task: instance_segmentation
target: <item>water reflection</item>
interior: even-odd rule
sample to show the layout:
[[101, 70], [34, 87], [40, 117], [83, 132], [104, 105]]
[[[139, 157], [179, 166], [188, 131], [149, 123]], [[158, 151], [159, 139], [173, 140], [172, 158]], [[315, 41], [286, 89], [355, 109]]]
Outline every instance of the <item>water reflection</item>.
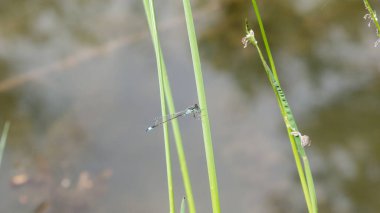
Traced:
[[[324, 157], [320, 163], [326, 166], [321, 170], [320, 174], [321, 184], [328, 186], [333, 185], [341, 191], [341, 196], [337, 197], [335, 191], [328, 187], [324, 187], [326, 198], [326, 205], [335, 212], [339, 210], [346, 212], [356, 212], [361, 211], [372, 212], [379, 207], [376, 197], [379, 196], [379, 189], [376, 183], [380, 176], [380, 168], [377, 166], [380, 162], [379, 154], [380, 148], [377, 142], [380, 135], [378, 130], [379, 126], [380, 110], [379, 112], [380, 103], [378, 99], [373, 97], [379, 97], [380, 86], [378, 76], [367, 83], [369, 84], [363, 86], [336, 100], [327, 108], [319, 109], [315, 118], [318, 121], [311, 127], [318, 133], [316, 137], [318, 141], [323, 141], [319, 147], [320, 151]], [[343, 199], [348, 203], [342, 208], [338, 202]], [[333, 128], [326, 128], [323, 124], [329, 123]]]
[[[0, 44], [0, 121], [10, 119], [12, 123], [9, 142], [0, 174], [0, 189], [4, 195], [0, 201], [1, 210], [5, 212], [103, 212], [107, 211], [162, 212], [167, 211], [165, 173], [160, 131], [146, 136], [144, 131], [151, 118], [160, 112], [154, 59], [141, 2], [113, 0], [109, 1], [48, 1], [38, 5], [27, 1], [7, 1], [0, 3]], [[261, 10], [282, 83], [303, 133], [312, 136], [313, 144], [308, 150], [315, 175], [321, 212], [376, 212], [378, 196], [376, 182], [379, 178], [378, 155], [380, 151], [376, 141], [379, 136], [379, 76], [378, 49], [373, 48], [374, 37], [362, 18], [365, 12], [362, 2], [344, 2], [330, 0], [311, 3], [304, 1], [290, 1], [260, 2]], [[244, 33], [244, 20], [246, 16], [257, 29], [250, 2], [240, 3], [225, 0], [208, 4], [197, 4], [195, 12], [201, 51], [214, 137], [222, 203], [222, 210], [228, 212], [303, 212], [305, 207], [288, 142], [275, 100], [254, 48], [243, 49], [240, 41]], [[169, 73], [178, 109], [195, 103], [195, 91], [181, 7], [179, 3], [167, 7], [159, 6], [158, 14]], [[209, 212], [210, 208], [199, 122], [180, 121], [183, 133], [197, 205], [199, 212]], [[178, 168], [175, 167], [177, 200], [183, 196]]]

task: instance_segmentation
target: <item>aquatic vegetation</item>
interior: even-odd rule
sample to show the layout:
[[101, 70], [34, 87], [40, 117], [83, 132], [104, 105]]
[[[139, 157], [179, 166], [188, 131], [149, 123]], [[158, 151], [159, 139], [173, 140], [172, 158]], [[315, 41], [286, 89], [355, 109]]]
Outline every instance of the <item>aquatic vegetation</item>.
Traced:
[[1, 164], [3, 156], [4, 151], [7, 138], [10, 126], [10, 123], [8, 122], [6, 122], [3, 128], [3, 129], [0, 140], [0, 167], [1, 165]]
[[256, 39], [253, 29], [249, 29], [248, 25], [246, 20], [246, 36], [242, 40], [245, 49], [250, 42], [257, 50], [266, 73], [277, 99], [282, 116], [285, 123], [295, 160], [296, 165], [299, 175], [307, 206], [309, 212], [318, 213], [316, 194], [311, 170], [307, 156], [304, 147], [311, 145], [311, 141], [308, 135], [302, 135], [298, 129], [295, 119], [281, 86], [276, 70], [264, 29], [258, 7], [255, 0], [252, 0], [253, 7], [259, 24], [261, 33], [270, 63], [271, 67], [269, 67], [264, 57]]
[[[214, 213], [219, 213], [220, 209], [216, 171], [214, 159], [213, 149], [209, 119], [208, 118], [207, 106], [200, 61], [194, 26], [190, 3], [188, 0], [184, 0], [183, 2], [191, 52], [194, 70], [195, 79], [199, 105], [194, 105], [197, 111], [201, 110], [202, 116], [201, 122], [202, 122], [203, 137], [208, 171], [212, 208]], [[154, 46], [156, 58], [160, 91], [161, 111], [163, 117], [169, 114], [176, 114], [176, 113], [167, 75], [163, 56], [159, 41], [154, 13], [153, 0], [144, 0], [144, 6]], [[188, 172], [185, 154], [182, 144], [182, 139], [180, 133], [178, 124], [176, 119], [170, 119], [172, 122], [173, 132], [174, 136], [185, 189], [189, 212], [194, 213], [196, 212], [192, 191], [190, 179]], [[158, 125], [162, 124], [164, 133], [165, 149], [167, 171], [169, 198], [170, 212], [175, 212], [171, 165], [170, 147], [168, 133], [167, 122], [162, 121], [157, 123]], [[185, 115], [187, 111], [189, 115], [194, 111], [188, 109], [178, 115]], [[169, 113], [166, 112], [166, 104], [168, 105]], [[147, 129], [149, 130], [153, 129], [156, 125], [154, 125]]]
[[376, 34], [378, 38], [375, 42], [374, 46], [377, 47], [380, 43], [380, 25], [379, 25], [377, 16], [376, 11], [372, 9], [371, 5], [369, 4], [368, 0], [363, 0], [365, 7], [368, 12], [369, 13], [365, 14], [363, 18], [368, 21], [368, 27], [371, 27], [371, 23], [373, 23], [375, 25], [376, 29]]

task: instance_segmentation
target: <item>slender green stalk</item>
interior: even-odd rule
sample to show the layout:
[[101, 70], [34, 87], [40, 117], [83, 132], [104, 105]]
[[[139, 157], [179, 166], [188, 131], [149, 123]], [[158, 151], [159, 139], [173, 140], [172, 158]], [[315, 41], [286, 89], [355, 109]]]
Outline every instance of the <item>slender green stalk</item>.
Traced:
[[267, 53], [269, 61], [271, 66], [271, 70], [273, 71], [273, 74], [276, 80], [278, 81], [278, 78], [275, 65], [274, 62], [269, 45], [264, 28], [262, 21], [257, 4], [255, 0], [252, 0], [253, 7], [259, 24], [261, 33], [263, 36], [262, 35], [263, 40]]
[[[264, 42], [267, 51], [267, 55], [269, 60], [271, 64], [271, 69], [267, 64], [254, 36], [254, 34], [252, 30], [249, 31], [247, 26], [247, 36], [242, 40], [246, 47], [249, 41], [255, 46], [258, 52], [263, 65], [271, 84], [277, 99], [280, 110], [287, 128], [288, 135], [291, 143], [292, 149], [300, 179], [306, 202], [309, 212], [318, 213], [317, 202], [314, 184], [310, 167], [304, 148], [306, 146], [310, 143], [309, 137], [300, 133], [296, 124], [294, 117], [281, 86], [276, 72], [273, 58], [270, 52], [269, 44], [268, 44], [263, 24], [262, 23], [257, 4], [255, 0], [251, 0], [259, 23], [260, 29]], [[302, 166], [301, 159], [303, 163], [303, 168]]]
[[376, 33], [378, 38], [378, 39], [375, 43], [375, 47], [377, 47], [380, 42], [380, 27], [376, 13], [377, 12], [373, 10], [371, 6], [367, 0], [363, 0], [365, 7], [369, 13], [364, 16], [364, 19], [369, 19], [369, 23], [368, 25], [369, 27], [371, 22], [373, 22], [375, 25], [377, 29]]
[[[158, 62], [159, 76], [160, 87], [161, 101], [161, 108], [165, 109], [162, 98], [164, 96], [169, 109], [169, 113], [173, 114], [176, 112], [172, 95], [162, 52], [159, 42], [158, 38], [157, 31], [155, 24], [154, 13], [153, 5], [151, 0], [144, 0], [144, 5], [146, 9], [149, 26], [152, 33], [152, 37], [154, 44], [155, 42], [156, 57], [159, 56]], [[182, 143], [182, 139], [177, 119], [173, 119], [171, 122], [178, 155], [183, 181], [190, 213], [195, 213], [196, 209], [192, 191], [192, 188], [190, 178], [186, 161], [186, 158]], [[170, 208], [170, 212], [174, 212], [174, 196], [172, 184], [171, 164], [169, 144], [165, 134], [165, 125], [164, 127], [164, 132], [165, 144], [166, 156], [167, 168], [169, 168], [167, 172], [168, 178], [169, 198]], [[151, 3], [151, 7], [147, 8]], [[160, 86], [163, 85], [163, 88]]]
[[185, 202], [186, 198], [185, 197], [182, 199], [180, 213], [185, 213], [186, 209], [186, 203]]
[[294, 137], [293, 132], [298, 132], [298, 129], [291, 111], [285, 96], [280, 86], [278, 81], [275, 79], [273, 74], [266, 62], [258, 45], [252, 33], [249, 41], [256, 47], [263, 65], [271, 84], [278, 101], [285, 124], [286, 124], [288, 133], [292, 148], [293, 154], [295, 158], [297, 170], [299, 171], [300, 181], [301, 179], [301, 185], [304, 192], [308, 208], [311, 213], [311, 201], [307, 183], [300, 159], [300, 153], [304, 153], [304, 150], [301, 144], [299, 137]]
[[[182, 141], [182, 137], [180, 132], [179, 125], [177, 119], [173, 119], [171, 122], [172, 124], [172, 128], [174, 137], [176, 144], [177, 152], [179, 160], [185, 191], [188, 199], [186, 199], [188, 203], [190, 213], [195, 213], [196, 211], [195, 203], [192, 191], [191, 181], [190, 178], [186, 161], [186, 157], [183, 146]], [[176, 112], [169, 83], [168, 83], [166, 84], [165, 85], [165, 91], [167, 103], [169, 110], [170, 114], [174, 114]], [[169, 82], [168, 77], [166, 72], [166, 68], [165, 68], [163, 73], [164, 73], [164, 78], [165, 82]]]
[[3, 128], [3, 129], [0, 141], [0, 167], [1, 165], [4, 151], [7, 138], [10, 126], [10, 123], [8, 122], [6, 122]]
[[196, 37], [191, 9], [190, 0], [183, 0], [184, 9], [189, 40], [190, 45], [193, 64], [195, 78], [197, 90], [199, 105], [202, 111], [202, 127], [206, 158], [208, 171], [210, 190], [212, 205], [213, 213], [220, 213], [220, 204], [219, 199], [217, 177], [214, 159], [213, 148], [207, 106], [202, 73], [198, 48]]
[[[160, 96], [162, 116], [164, 116], [167, 114], [166, 111], [165, 98], [164, 85], [165, 83], [162, 72], [163, 66], [163, 58], [161, 52], [155, 21], [153, 1], [149, 0], [144, 0], [144, 6], [146, 13], [151, 34], [153, 42], [156, 55], [156, 59], [158, 71], [158, 75], [160, 92]], [[170, 151], [170, 147], [169, 140], [167, 123], [163, 123], [163, 129], [165, 148], [165, 153], [167, 173], [168, 190], [169, 202], [169, 213], [175, 213], [175, 206], [174, 195], [173, 184], [172, 171]]]

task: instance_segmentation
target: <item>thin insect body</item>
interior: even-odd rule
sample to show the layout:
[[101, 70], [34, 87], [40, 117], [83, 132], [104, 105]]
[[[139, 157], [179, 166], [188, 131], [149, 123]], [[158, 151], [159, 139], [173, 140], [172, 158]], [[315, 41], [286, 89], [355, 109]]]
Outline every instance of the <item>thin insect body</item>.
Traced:
[[197, 118], [199, 115], [201, 111], [198, 105], [199, 104], [194, 104], [193, 106], [189, 107], [182, 111], [176, 113], [172, 115], [164, 116], [166, 117], [157, 118], [154, 125], [150, 126], [146, 129], [146, 132], [150, 131], [155, 128], [165, 123], [177, 118], [188, 115], [192, 114], [194, 118]]

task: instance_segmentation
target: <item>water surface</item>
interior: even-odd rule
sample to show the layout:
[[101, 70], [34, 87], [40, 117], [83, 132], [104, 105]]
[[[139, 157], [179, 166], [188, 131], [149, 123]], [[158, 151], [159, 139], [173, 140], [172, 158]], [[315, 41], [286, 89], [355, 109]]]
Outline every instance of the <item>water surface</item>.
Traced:
[[[162, 131], [158, 128], [148, 134], [144, 131], [152, 119], [160, 114], [159, 94], [155, 58], [141, 1], [53, 1], [35, 2], [18, 0], [0, 2], [0, 122], [11, 121], [11, 130], [0, 173], [1, 212], [55, 212], [167, 212], [168, 208]], [[314, 175], [321, 212], [375, 212], [379, 207], [380, 152], [379, 139], [380, 117], [379, 48], [374, 48], [375, 30], [367, 27], [363, 17], [366, 12], [361, 2], [344, 2], [333, 0], [312, 2], [304, 1], [285, 1], [259, 2], [281, 82], [301, 130], [312, 138], [312, 145], [307, 151]], [[213, 136], [222, 212], [306, 212], [305, 204], [289, 143], [276, 101], [254, 47], [243, 49], [240, 41], [244, 34], [244, 19], [248, 16], [251, 26], [258, 30], [250, 2], [223, 1], [197, 1], [193, 4]], [[181, 2], [164, 2], [157, 6], [157, 17], [176, 107], [181, 110], [197, 102], [196, 91]], [[180, 121], [198, 212], [211, 212], [206, 164], [199, 120], [181, 119]], [[178, 163], [174, 162], [176, 200], [178, 204], [184, 194]], [[173, 160], [177, 160], [173, 145]]]

